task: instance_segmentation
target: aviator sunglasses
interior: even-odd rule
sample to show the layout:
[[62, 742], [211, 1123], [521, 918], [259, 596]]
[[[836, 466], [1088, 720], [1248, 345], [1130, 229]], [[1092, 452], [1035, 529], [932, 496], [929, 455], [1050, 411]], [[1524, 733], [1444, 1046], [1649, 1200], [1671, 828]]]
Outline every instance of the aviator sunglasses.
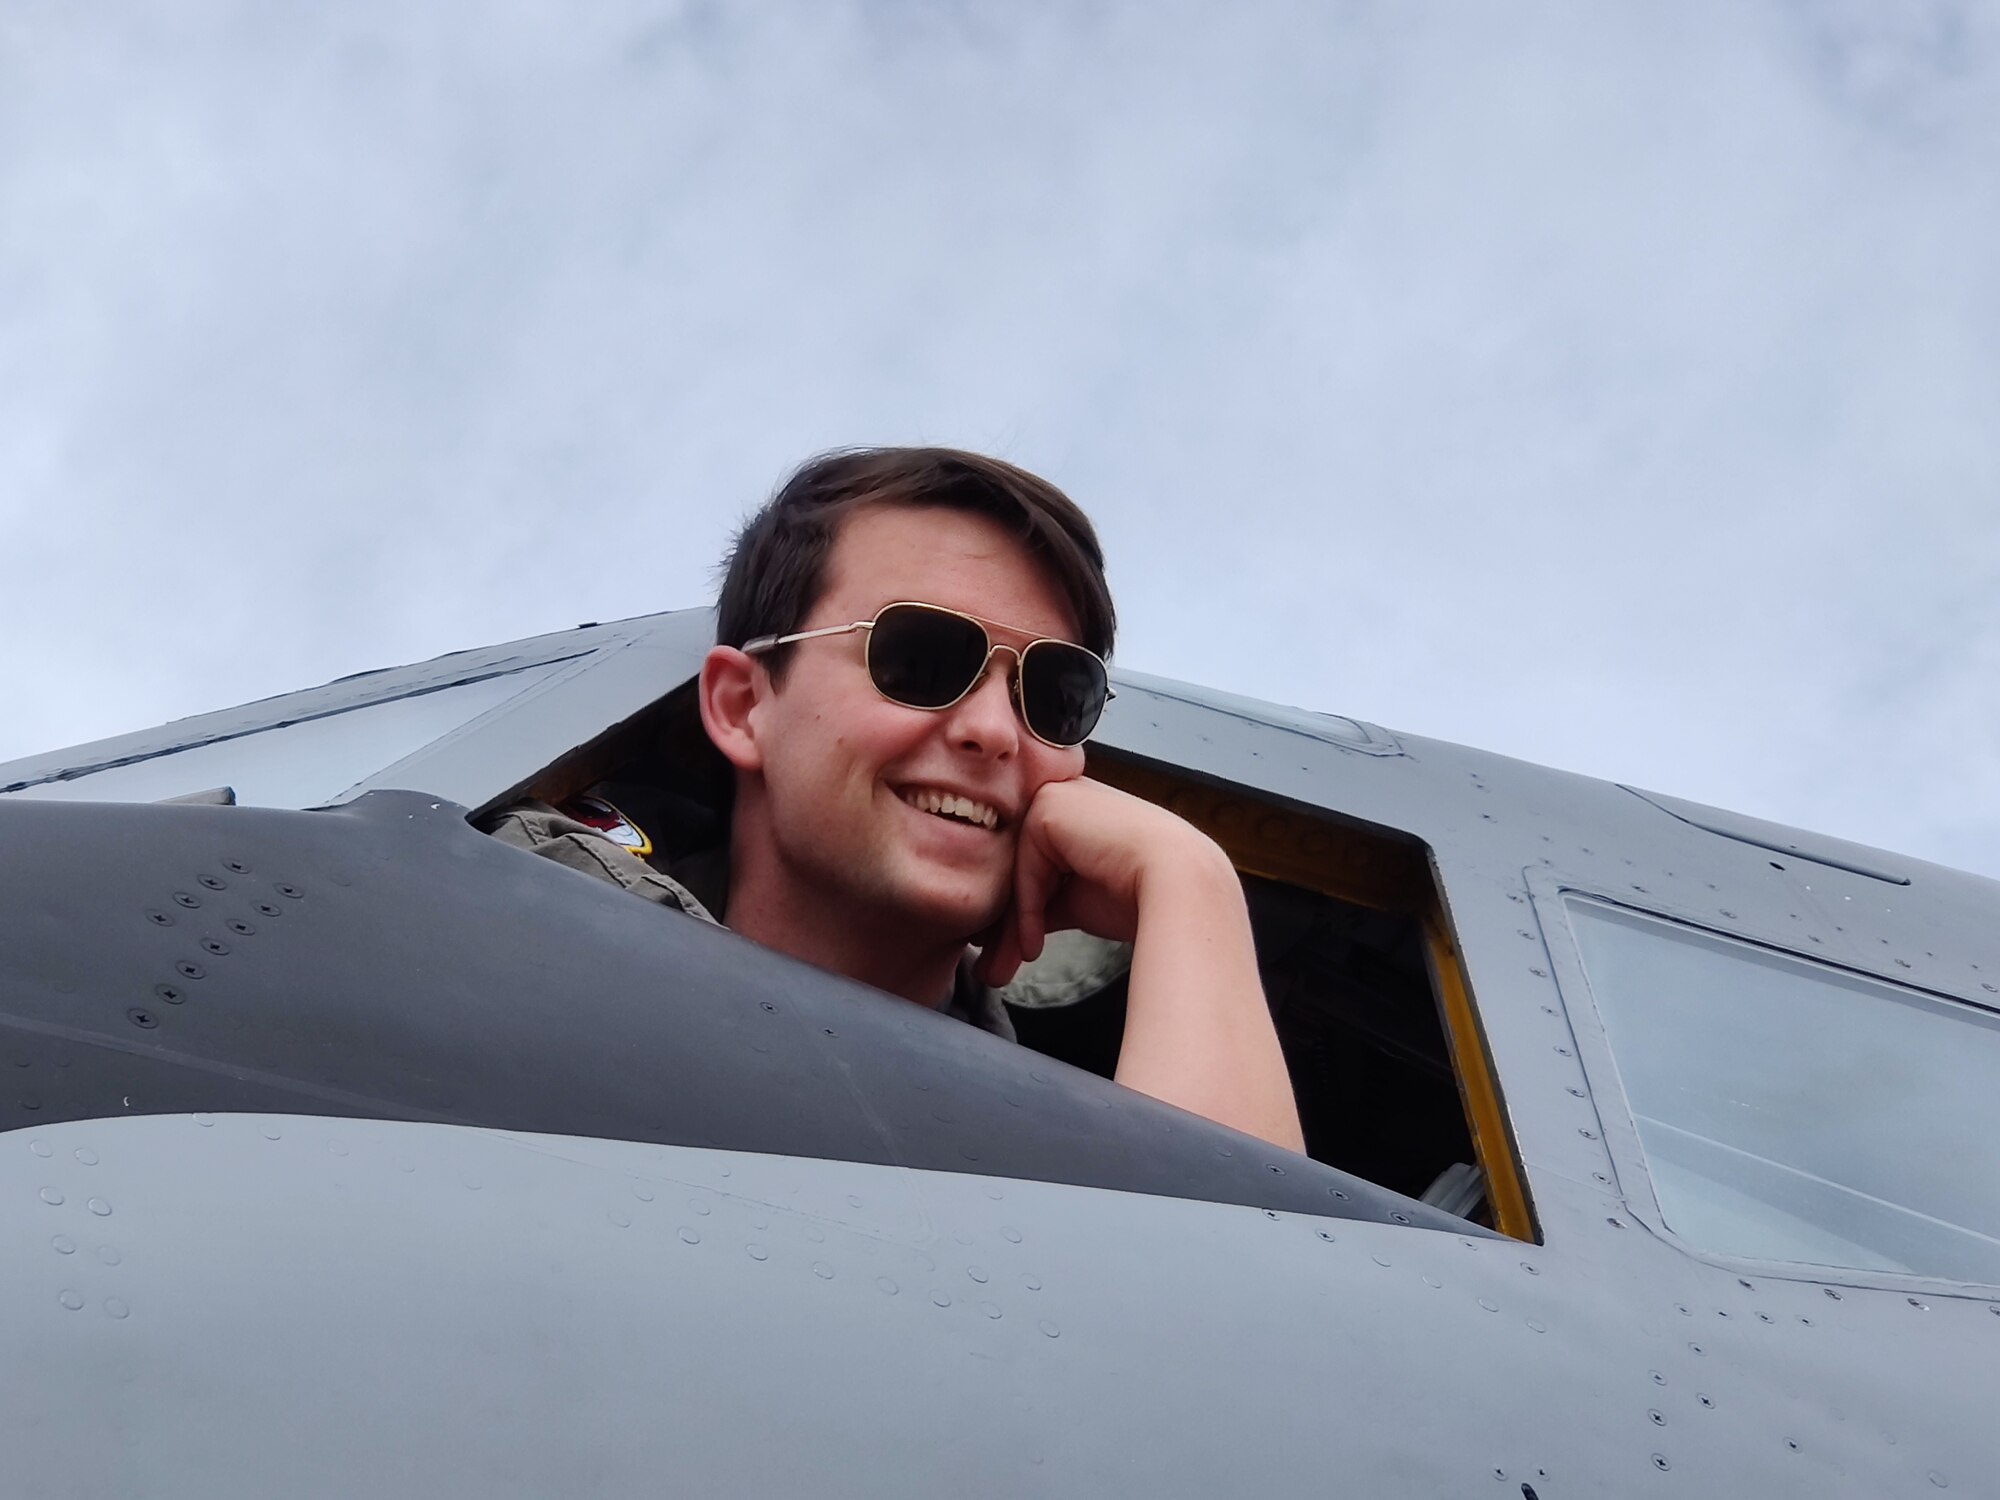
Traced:
[[993, 641], [982, 619], [933, 605], [905, 601], [886, 604], [872, 619], [790, 634], [750, 639], [741, 649], [751, 656], [796, 642], [866, 630], [866, 665], [872, 684], [883, 697], [905, 707], [935, 711], [951, 708], [979, 685], [994, 651], [1006, 651], [1017, 659], [1011, 690], [1021, 719], [1033, 736], [1056, 749], [1078, 746], [1090, 736], [1111, 694], [1104, 660], [1080, 645], [1052, 638], [1037, 638], [1018, 648]]

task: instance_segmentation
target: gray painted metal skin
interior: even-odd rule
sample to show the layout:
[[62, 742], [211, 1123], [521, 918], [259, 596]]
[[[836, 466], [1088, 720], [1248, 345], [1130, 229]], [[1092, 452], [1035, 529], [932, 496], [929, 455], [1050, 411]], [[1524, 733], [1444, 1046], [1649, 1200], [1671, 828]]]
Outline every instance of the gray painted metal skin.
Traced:
[[[1565, 889], [1607, 899], [1991, 1008], [1996, 998], [1996, 883], [1782, 829], [1779, 845], [1667, 799], [1353, 723], [1124, 675], [1100, 739], [1114, 749], [1272, 799], [1412, 834], [1430, 847], [1540, 1225], [1540, 1245], [1371, 1219], [901, 1163], [360, 1116], [360, 1107], [33, 1121], [10, 1100], [0, 1144], [0, 1281], [7, 1289], [0, 1415], [11, 1493], [62, 1495], [695, 1493], [1205, 1495], [1262, 1487], [1371, 1495], [2000, 1494], [1991, 1394], [2000, 1364], [2000, 1295], [1994, 1288], [1707, 1257], [1666, 1229], [1559, 901]], [[631, 714], [693, 670], [709, 621], [695, 612], [557, 636], [314, 690], [320, 713], [507, 659], [570, 659], [529, 694], [354, 782], [341, 800], [398, 785], [477, 807]], [[58, 943], [13, 908], [0, 932], [9, 993], [86, 1001], [64, 960], [145, 919], [96, 887], [40, 892], [69, 923]], [[32, 797], [48, 777], [298, 715], [301, 695], [0, 769], [0, 787]], [[59, 1038], [10, 1002], [0, 1036], [27, 1073]], [[0, 798], [0, 869], [29, 809]], [[212, 829], [238, 809], [145, 809]], [[865, 1002], [792, 979], [799, 1003]]]

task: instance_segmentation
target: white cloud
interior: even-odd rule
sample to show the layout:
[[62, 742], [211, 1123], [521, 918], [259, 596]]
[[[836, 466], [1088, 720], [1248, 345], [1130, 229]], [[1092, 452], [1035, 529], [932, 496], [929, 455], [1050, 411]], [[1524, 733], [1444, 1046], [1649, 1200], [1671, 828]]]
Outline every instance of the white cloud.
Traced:
[[1070, 486], [1106, 532], [1131, 666], [1358, 715], [2000, 872], [1994, 669], [2000, 665], [2000, 436], [2000, 32], [1984, 7], [1716, 3], [1668, 8], [1557, 6], [1421, 14], [1396, 6], [443, 6], [282, 11], [220, 4], [100, 15], [48, 3], [12, 9], [0, 33], [0, 498], [10, 557], [3, 758], [443, 650], [702, 599], [729, 524], [803, 454], [834, 442], [936, 439], [1001, 450]]

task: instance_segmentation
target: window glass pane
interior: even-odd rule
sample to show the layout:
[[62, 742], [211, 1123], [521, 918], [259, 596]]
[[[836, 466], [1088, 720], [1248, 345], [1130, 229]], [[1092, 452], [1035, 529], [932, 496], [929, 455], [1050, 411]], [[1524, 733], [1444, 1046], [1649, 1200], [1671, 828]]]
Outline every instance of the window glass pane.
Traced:
[[324, 804], [367, 776], [404, 758], [549, 676], [568, 659], [378, 703], [165, 754], [73, 779], [30, 786], [11, 795], [45, 799], [149, 802], [223, 786], [234, 786], [240, 804], [294, 808]]
[[2000, 1085], [2000, 1015], [1595, 901], [1568, 897], [1566, 905], [1668, 1226], [1691, 1243], [1719, 1253], [2000, 1283]]

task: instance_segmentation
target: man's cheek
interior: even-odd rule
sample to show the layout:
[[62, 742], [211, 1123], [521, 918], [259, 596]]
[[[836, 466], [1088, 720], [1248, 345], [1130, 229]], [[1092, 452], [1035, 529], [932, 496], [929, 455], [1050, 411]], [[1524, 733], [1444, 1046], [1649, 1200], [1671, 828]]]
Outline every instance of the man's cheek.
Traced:
[[1086, 766], [1081, 752], [1072, 752], [1053, 764], [1038, 768], [1044, 772], [1034, 783], [1028, 801], [1028, 807], [1032, 807], [1047, 787], [1060, 786], [1082, 779]]

